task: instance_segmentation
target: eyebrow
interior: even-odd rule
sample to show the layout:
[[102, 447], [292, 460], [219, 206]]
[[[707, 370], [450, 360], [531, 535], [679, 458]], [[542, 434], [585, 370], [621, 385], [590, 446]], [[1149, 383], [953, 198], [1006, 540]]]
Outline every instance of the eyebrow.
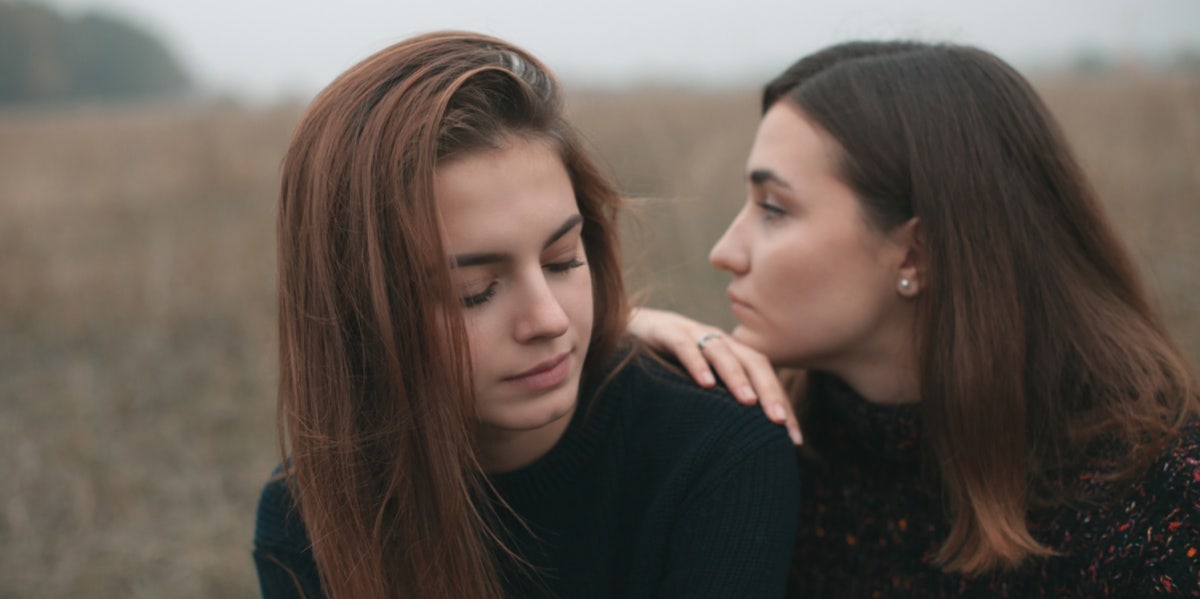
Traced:
[[779, 186], [790, 189], [790, 185], [773, 171], [769, 169], [755, 169], [750, 172], [747, 177], [753, 185], [760, 186], [768, 183], [772, 183]]
[[[488, 253], [471, 253], [457, 254], [451, 258], [451, 268], [458, 268], [503, 262], [509, 258], [508, 254], [498, 253]], [[576, 213], [564, 221], [548, 238], [541, 249], [545, 250], [583, 222], [582, 216]]]

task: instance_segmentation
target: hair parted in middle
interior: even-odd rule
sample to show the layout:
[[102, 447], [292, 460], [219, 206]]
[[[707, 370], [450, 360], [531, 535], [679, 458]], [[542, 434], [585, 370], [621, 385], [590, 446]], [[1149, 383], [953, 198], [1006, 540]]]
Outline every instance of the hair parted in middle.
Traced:
[[441, 165], [476, 152], [502, 148], [513, 138], [550, 141], [569, 175], [582, 218], [582, 239], [592, 278], [595, 323], [584, 369], [585, 385], [609, 359], [623, 331], [628, 312], [616, 237], [616, 219], [621, 201], [563, 118], [559, 82], [536, 57], [502, 40], [467, 32], [440, 32], [408, 39], [382, 50], [348, 70], [320, 93], [303, 116], [284, 160], [278, 208], [278, 267], [280, 355], [279, 420], [288, 481], [309, 534], [323, 586], [333, 597], [500, 597], [496, 557], [506, 551], [491, 528], [479, 463], [473, 448], [475, 419], [468, 346], [459, 298], [453, 293], [434, 192], [435, 171]]
[[916, 218], [922, 278], [915, 327], [924, 439], [930, 472], [938, 478], [948, 506], [951, 529], [934, 562], [969, 575], [1018, 566], [1030, 558], [1054, 553], [1030, 534], [1026, 516], [1031, 508], [1087, 499], [1072, 495], [1069, 474], [1097, 456], [1116, 456], [1108, 469], [1112, 482], [1127, 480], [1149, 465], [1173, 430], [1198, 410], [1189, 366], [1171, 341], [1146, 296], [1133, 265], [1052, 116], [1030, 84], [1010, 66], [986, 51], [966, 46], [894, 41], [841, 43], [800, 59], [764, 88], [762, 112], [786, 101], [835, 145], [837, 176], [856, 193], [865, 221], [885, 232]]

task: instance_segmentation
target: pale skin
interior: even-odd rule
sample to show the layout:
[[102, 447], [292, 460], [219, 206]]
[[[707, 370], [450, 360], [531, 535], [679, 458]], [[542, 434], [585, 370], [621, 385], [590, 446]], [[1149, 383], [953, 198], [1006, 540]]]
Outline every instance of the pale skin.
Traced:
[[[742, 209], [710, 253], [710, 263], [732, 275], [728, 291], [733, 314], [740, 324], [728, 333], [674, 313], [644, 308], [633, 313], [629, 331], [657, 348], [675, 355], [701, 386], [715, 385], [714, 371], [739, 400], [746, 404], [760, 403], [771, 420], [785, 425], [794, 442], [802, 442], [792, 406], [776, 376], [776, 368], [817, 369], [836, 375], [873, 404], [911, 403], [919, 400], [912, 330], [915, 317], [914, 299], [921, 293], [924, 272], [916, 218], [886, 231], [869, 222], [856, 195], [837, 175], [837, 146], [795, 107], [784, 100], [767, 111], [761, 122], [746, 166], [748, 194]], [[700, 347], [697, 340], [710, 333], [722, 333]]]
[[592, 285], [581, 235], [582, 223], [569, 174], [551, 143], [542, 140], [511, 137], [499, 149], [478, 151], [439, 167], [435, 174], [435, 193], [452, 270], [451, 279], [461, 300], [472, 359], [472, 375], [479, 429], [477, 442], [480, 464], [489, 472], [511, 471], [532, 463], [551, 449], [564, 434], [576, 406], [582, 368], [591, 335], [593, 315]]

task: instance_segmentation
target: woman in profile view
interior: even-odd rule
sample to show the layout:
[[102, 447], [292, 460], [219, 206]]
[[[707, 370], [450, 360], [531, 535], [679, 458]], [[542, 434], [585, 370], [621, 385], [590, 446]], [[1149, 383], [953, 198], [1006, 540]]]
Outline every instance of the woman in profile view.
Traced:
[[[711, 376], [710, 362], [731, 390], [753, 383], [767, 412], [795, 409], [803, 435], [798, 538], [792, 566], [791, 595], [799, 597], [1111, 597], [1200, 596], [1200, 430], [1196, 381], [1147, 299], [1134, 267], [1049, 112], [1024, 78], [993, 55], [971, 47], [901, 42], [858, 42], [836, 45], [801, 59], [765, 87], [763, 114], [746, 166], [748, 198], [711, 253], [710, 262], [731, 275], [728, 293], [737, 327], [729, 334], [671, 313], [642, 309], [633, 320], [632, 332], [677, 355], [698, 380]], [[787, 395], [773, 379], [775, 367], [789, 380]]]
[[406, 598], [577, 597], [778, 597], [784, 594], [798, 499], [795, 454], [784, 432], [722, 393], [697, 388], [620, 339], [628, 314], [615, 236], [619, 200], [563, 119], [558, 83], [537, 59], [504, 41], [470, 33], [444, 32], [415, 37], [384, 49], [342, 74], [313, 101], [296, 131], [284, 161], [278, 213], [280, 360], [279, 415], [284, 462], [259, 499], [254, 556], [264, 597]]

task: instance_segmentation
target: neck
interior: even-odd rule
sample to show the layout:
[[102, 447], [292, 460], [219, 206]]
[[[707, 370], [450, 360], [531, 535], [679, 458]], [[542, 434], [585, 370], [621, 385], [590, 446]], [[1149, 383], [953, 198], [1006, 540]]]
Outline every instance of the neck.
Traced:
[[919, 403], [920, 399], [920, 388], [915, 349], [905, 336], [889, 344], [880, 344], [838, 364], [818, 369], [827, 371], [841, 379], [857, 393], [871, 403], [879, 405], [898, 405]]
[[476, 439], [479, 462], [487, 473], [505, 473], [522, 468], [531, 464], [549, 452], [565, 433], [576, 408], [572, 407], [569, 411], [548, 424], [529, 430], [517, 430], [503, 429], [481, 424]]
[[914, 339], [915, 308], [911, 302], [901, 302], [895, 314], [881, 327], [870, 341], [861, 345], [858, 350], [826, 370], [840, 378], [866, 400], [876, 405], [898, 405], [918, 403], [921, 399], [917, 359], [917, 349]]
[[918, 377], [914, 368], [908, 368], [897, 365], [877, 365], [873, 368], [853, 369], [831, 372], [840, 378], [857, 393], [869, 402], [878, 405], [895, 405], [914, 404], [920, 401]]

